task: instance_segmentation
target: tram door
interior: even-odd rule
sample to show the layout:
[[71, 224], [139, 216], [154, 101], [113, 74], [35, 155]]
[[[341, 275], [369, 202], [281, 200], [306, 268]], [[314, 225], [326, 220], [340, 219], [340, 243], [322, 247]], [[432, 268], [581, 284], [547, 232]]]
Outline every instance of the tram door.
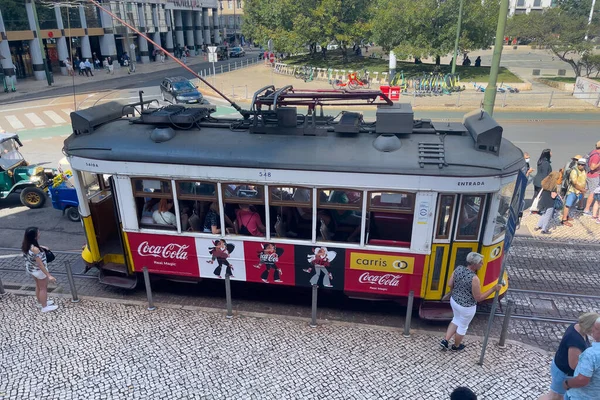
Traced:
[[467, 253], [478, 250], [487, 196], [483, 194], [467, 194], [463, 195], [447, 194], [439, 194], [436, 213], [436, 219], [431, 256], [429, 262], [425, 294], [425, 300], [440, 300], [448, 290], [447, 283], [456, 265], [464, 265]]
[[88, 188], [88, 202], [94, 231], [101, 258], [108, 254], [121, 254], [122, 250], [119, 238], [118, 226], [116, 218], [116, 207], [114, 197], [112, 191], [112, 177], [109, 175], [93, 175], [84, 173], [83, 178]]

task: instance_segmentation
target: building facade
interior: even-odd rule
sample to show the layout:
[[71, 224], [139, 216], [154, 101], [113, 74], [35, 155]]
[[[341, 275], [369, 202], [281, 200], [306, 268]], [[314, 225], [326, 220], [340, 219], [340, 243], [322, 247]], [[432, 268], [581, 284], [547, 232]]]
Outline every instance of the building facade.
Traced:
[[[13, 79], [33, 76], [40, 81], [46, 79], [44, 63], [55, 73], [67, 74], [64, 60], [89, 59], [91, 63], [95, 54], [101, 61], [109, 56], [114, 60], [119, 60], [125, 52], [138, 61], [144, 63], [155, 61], [158, 50], [151, 42], [129, 29], [106, 12], [90, 3], [68, 6], [64, 3], [51, 6], [44, 6], [31, 0], [25, 0], [22, 8], [22, 0], [6, 0], [19, 2], [20, 7], [3, 7], [0, 11], [0, 59], [4, 76]], [[221, 44], [222, 40], [218, 0], [99, 0], [102, 6], [149, 37], [153, 42], [171, 52], [187, 47], [191, 55], [199, 54], [204, 45]]]
[[510, 0], [509, 11], [509, 15], [522, 14], [528, 14], [531, 12], [542, 12], [544, 9], [555, 6], [558, 0]]
[[242, 34], [242, 27], [244, 15], [244, 0], [219, 0], [220, 23], [219, 23], [223, 30], [224, 39], [231, 44], [244, 44], [245, 40]]

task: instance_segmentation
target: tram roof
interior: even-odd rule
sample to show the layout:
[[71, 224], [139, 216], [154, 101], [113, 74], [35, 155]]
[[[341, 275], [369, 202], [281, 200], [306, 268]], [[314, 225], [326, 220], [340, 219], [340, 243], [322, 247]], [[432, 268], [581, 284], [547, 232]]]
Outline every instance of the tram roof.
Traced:
[[[469, 177], [486, 176], [504, 176], [514, 174], [524, 166], [522, 151], [506, 139], [498, 138], [497, 154], [477, 150], [474, 136], [468, 133], [468, 123], [431, 123], [435, 131], [404, 134], [400, 135], [378, 134], [374, 132], [350, 134], [334, 132], [330, 127], [316, 136], [295, 135], [272, 133], [251, 133], [250, 129], [231, 129], [231, 122], [222, 126], [213, 123], [190, 130], [172, 129], [174, 136], [165, 142], [158, 142], [152, 139], [151, 135], [158, 125], [152, 124], [131, 123], [129, 118], [123, 117], [98, 124], [91, 133], [73, 134], [64, 141], [66, 155], [99, 160], [130, 162], [248, 168], [283, 169], [313, 171]], [[442, 144], [446, 164], [442, 167], [435, 163], [422, 163], [423, 144]], [[377, 140], [394, 141], [396, 136], [401, 144], [397, 150], [388, 152], [379, 150], [375, 147]], [[438, 127], [452, 127], [456, 131], [464, 134], [449, 134]]]

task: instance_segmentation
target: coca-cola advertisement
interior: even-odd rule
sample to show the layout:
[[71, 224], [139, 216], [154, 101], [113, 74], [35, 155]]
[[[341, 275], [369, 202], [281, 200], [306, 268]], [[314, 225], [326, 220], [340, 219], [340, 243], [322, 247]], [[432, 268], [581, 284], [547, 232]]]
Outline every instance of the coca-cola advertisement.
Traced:
[[193, 238], [175, 236], [132, 233], [127, 233], [132, 255], [135, 271], [141, 272], [144, 266], [147, 267], [150, 273], [155, 273], [193, 277], [199, 277], [199, 271], [195, 245]]
[[304, 286], [309, 287], [313, 285], [317, 285], [323, 288], [338, 290], [344, 290], [344, 281], [345, 249], [322, 246], [295, 246], [295, 276], [296, 286]]
[[203, 278], [224, 279], [228, 275], [231, 280], [235, 280], [246, 281], [246, 269], [244, 253], [244, 242], [237, 240], [196, 238], [195, 241], [198, 257], [198, 262], [200, 270], [200, 276]]
[[287, 244], [280, 244], [273, 242], [244, 242], [244, 249], [246, 268], [246, 281], [277, 285], [295, 285], [294, 254], [294, 246]]
[[368, 251], [348, 251], [347, 255], [346, 264], [345, 291], [350, 292], [358, 292], [399, 296], [406, 296], [412, 289], [417, 297], [421, 296], [421, 286], [425, 256], [421, 255], [405, 254], [383, 253]]

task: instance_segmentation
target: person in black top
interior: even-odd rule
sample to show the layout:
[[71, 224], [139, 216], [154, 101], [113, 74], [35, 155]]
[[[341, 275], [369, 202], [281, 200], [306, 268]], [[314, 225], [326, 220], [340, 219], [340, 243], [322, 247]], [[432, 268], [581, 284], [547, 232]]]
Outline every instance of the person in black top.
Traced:
[[542, 182], [542, 192], [538, 204], [538, 212], [541, 216], [535, 229], [537, 231], [541, 229], [541, 233], [546, 234], [550, 233], [548, 229], [554, 213], [554, 206], [557, 195], [557, 190], [558, 180], [560, 177], [560, 172], [555, 171], [550, 173]]
[[481, 58], [482, 57], [478, 56], [475, 61], [474, 66], [476, 67], [480, 67], [481, 65]]
[[541, 184], [542, 180], [548, 176], [552, 170], [551, 163], [550, 159], [552, 154], [551, 149], [544, 149], [541, 154], [537, 162], [537, 168], [538, 172], [535, 177], [533, 181], [534, 189], [534, 198], [536, 197], [541, 189]]
[[577, 366], [579, 355], [590, 346], [588, 335], [590, 335], [596, 320], [600, 315], [594, 312], [582, 314], [578, 319], [578, 322], [569, 326], [566, 331], [559, 345], [558, 349], [552, 362], [550, 370], [552, 379], [549, 392], [538, 400], [563, 400], [566, 391], [563, 386], [564, 379], [574, 376], [574, 371]]

